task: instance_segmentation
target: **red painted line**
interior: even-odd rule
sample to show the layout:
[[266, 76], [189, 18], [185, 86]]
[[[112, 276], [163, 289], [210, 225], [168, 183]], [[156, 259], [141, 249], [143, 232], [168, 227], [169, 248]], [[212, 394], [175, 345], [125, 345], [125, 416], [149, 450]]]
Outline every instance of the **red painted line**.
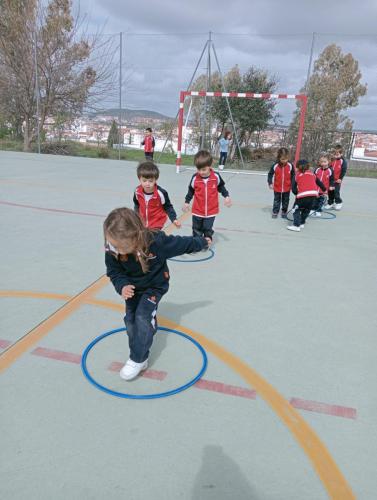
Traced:
[[11, 345], [13, 343], [9, 341], [4, 339], [0, 339], [0, 347], [1, 349], [5, 349]]
[[[167, 376], [167, 372], [163, 371], [151, 370], [147, 370], [143, 372], [142, 372], [141, 376], [145, 378], [163, 381]], [[124, 363], [116, 362], [112, 362], [108, 368], [108, 370], [112, 371], [119, 372], [120, 370], [124, 365]]]
[[80, 364], [81, 360], [81, 356], [73, 353], [57, 350], [50, 349], [48, 348], [38, 347], [31, 352], [31, 354], [38, 356], [56, 360], [61, 361], [69, 362], [71, 363]]
[[207, 390], [224, 394], [230, 395], [252, 399], [256, 399], [256, 391], [245, 388], [229, 385], [219, 382], [201, 379], [194, 385], [195, 388]]
[[[357, 419], [357, 410], [353, 408], [306, 400], [298, 398], [291, 398], [290, 403], [294, 408], [334, 416], [352, 419]], [[251, 399], [256, 399], [257, 395], [257, 391], [237, 386], [229, 385], [215, 381], [201, 379], [192, 387], [218, 393]], [[81, 364], [81, 355], [63, 351], [40, 347], [38, 347], [31, 352], [31, 354], [45, 358], [77, 364]], [[142, 373], [142, 377], [161, 381], [165, 379], [168, 374], [164, 371], [151, 370], [147, 370]], [[122, 368], [123, 363], [119, 362], [113, 362], [109, 365], [108, 370], [116, 372]], [[0, 339], [0, 349], [5, 349], [13, 343], [5, 339]]]
[[335, 405], [328, 404], [314, 401], [310, 401], [297, 398], [291, 398], [290, 403], [294, 408], [308, 411], [312, 411], [317, 413], [321, 413], [345, 418], [356, 419], [357, 415], [356, 409], [352, 408]]
[[76, 215], [80, 215], [97, 217], [104, 218], [107, 216], [105, 215], [93, 213], [83, 212], [67, 210], [41, 207], [29, 205], [13, 203], [12, 202], [0, 201], [0, 204], [5, 205], [32, 209], [44, 211], [54, 212], [61, 213]]

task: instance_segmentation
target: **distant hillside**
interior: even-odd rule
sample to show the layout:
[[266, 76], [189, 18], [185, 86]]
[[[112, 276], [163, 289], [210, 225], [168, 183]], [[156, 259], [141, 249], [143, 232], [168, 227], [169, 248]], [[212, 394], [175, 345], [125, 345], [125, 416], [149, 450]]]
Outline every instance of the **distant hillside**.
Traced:
[[[127, 109], [127, 108], [122, 110], [122, 119], [126, 119], [128, 120], [138, 118], [152, 119], [168, 121], [173, 119], [173, 118], [154, 111], [147, 110], [143, 110]], [[119, 115], [119, 110], [114, 108], [109, 108], [111, 109], [107, 109], [89, 114], [93, 117], [100, 115], [114, 116], [116, 119]]]

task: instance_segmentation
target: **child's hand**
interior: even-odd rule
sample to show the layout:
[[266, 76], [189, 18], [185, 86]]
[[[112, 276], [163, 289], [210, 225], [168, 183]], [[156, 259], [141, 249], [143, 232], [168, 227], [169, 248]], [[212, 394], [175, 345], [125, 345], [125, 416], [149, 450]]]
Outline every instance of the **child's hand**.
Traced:
[[122, 294], [121, 292], [122, 297], [126, 300], [133, 297], [134, 295], [135, 286], [133, 285], [127, 285], [122, 288]]
[[212, 239], [208, 237], [204, 238], [206, 239], [208, 244], [208, 247], [209, 249], [212, 243]]
[[190, 205], [188, 203], [184, 203], [183, 208], [182, 206], [182, 211], [184, 212], [188, 212], [190, 208]]
[[273, 184], [269, 184], [269, 189], [273, 190], [271, 189], [273, 189]]
[[337, 182], [336, 183], [340, 184], [343, 182], [341, 181], [343, 180], [339, 179], [335, 181]]
[[230, 197], [226, 197], [224, 203], [226, 207], [231, 207], [232, 205], [232, 201]]
[[179, 220], [175, 220], [174, 222], [173, 220], [173, 224], [178, 228], [181, 228], [182, 225], [180, 221]]
[[329, 187], [329, 191], [332, 191], [336, 188], [333, 187]]

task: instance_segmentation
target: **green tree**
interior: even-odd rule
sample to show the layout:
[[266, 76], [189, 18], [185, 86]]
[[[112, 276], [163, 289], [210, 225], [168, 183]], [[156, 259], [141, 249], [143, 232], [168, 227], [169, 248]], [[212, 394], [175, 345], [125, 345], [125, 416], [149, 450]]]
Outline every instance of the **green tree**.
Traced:
[[[66, 116], [72, 119], [81, 114], [90, 99], [108, 78], [108, 73], [104, 61], [98, 61], [97, 68], [89, 62], [91, 55], [98, 45], [98, 38], [81, 35], [79, 20], [73, 18], [71, 0], [49, 0], [47, 5], [40, 0], [2, 0], [0, 7], [0, 111], [24, 139], [24, 150], [29, 150], [31, 143], [36, 137], [37, 130], [36, 91], [36, 72], [38, 76], [38, 83], [40, 100], [39, 119], [39, 128], [42, 130], [47, 117]], [[99, 62], [104, 66], [98, 71]]]
[[108, 135], [107, 142], [108, 147], [112, 149], [114, 144], [118, 144], [120, 140], [123, 142], [121, 138], [119, 136], [119, 128], [115, 120], [113, 120], [110, 130]]
[[[313, 73], [309, 80], [307, 92], [308, 100], [308, 105], [305, 122], [305, 131], [302, 151], [302, 155], [311, 160], [315, 160], [320, 152], [328, 150], [334, 143], [343, 142], [347, 143], [352, 131], [353, 122], [343, 113], [346, 109], [357, 106], [360, 97], [365, 95], [367, 91], [367, 86], [360, 83], [362, 76], [357, 62], [350, 53], [344, 54], [339, 46], [332, 44], [324, 49], [315, 63]], [[299, 105], [295, 113], [289, 131], [290, 142], [294, 144], [297, 137], [299, 119]], [[302, 93], [306, 89], [301, 89]]]

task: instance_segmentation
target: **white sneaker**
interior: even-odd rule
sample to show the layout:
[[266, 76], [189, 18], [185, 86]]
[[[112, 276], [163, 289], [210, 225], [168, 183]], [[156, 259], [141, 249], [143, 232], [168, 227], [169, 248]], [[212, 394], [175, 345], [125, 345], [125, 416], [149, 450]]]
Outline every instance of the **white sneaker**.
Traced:
[[324, 207], [326, 210], [331, 209], [335, 208], [333, 207], [335, 206], [331, 204], [330, 206], [330, 204], [326, 204]]
[[224, 169], [224, 165], [219, 165], [219, 169], [222, 170]]
[[310, 216], [314, 214], [315, 214], [315, 210], [310, 210], [309, 216]]
[[287, 226], [287, 229], [293, 231], [299, 232], [301, 230], [300, 227], [302, 226], [298, 227], [293, 225], [289, 226]]
[[137, 363], [133, 361], [130, 358], [126, 363], [120, 371], [120, 377], [125, 380], [131, 380], [135, 378], [140, 372], [146, 370], [148, 367], [148, 360], [145, 360], [145, 361], [141, 363]]
[[305, 226], [305, 224], [301, 224], [300, 227], [302, 230]]
[[322, 213], [320, 212], [315, 212], [315, 217], [321, 217], [322, 215]]
[[341, 210], [342, 206], [342, 203], [338, 203], [340, 204], [335, 204], [335, 210]]

